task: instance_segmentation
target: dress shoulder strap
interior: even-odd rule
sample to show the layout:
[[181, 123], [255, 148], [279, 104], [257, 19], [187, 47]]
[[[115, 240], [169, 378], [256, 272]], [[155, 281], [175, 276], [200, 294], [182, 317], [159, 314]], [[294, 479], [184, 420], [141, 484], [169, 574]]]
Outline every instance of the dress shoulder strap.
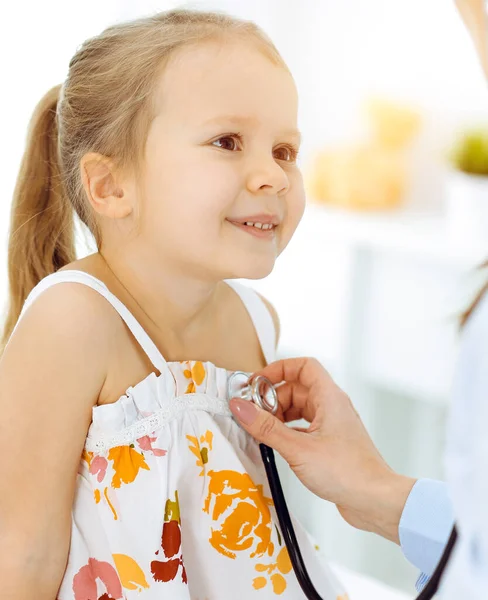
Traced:
[[107, 299], [121, 317], [153, 364], [161, 373], [167, 368], [167, 364], [164, 358], [149, 336], [137, 320], [127, 308], [108, 288], [101, 280], [83, 271], [75, 270], [62, 270], [47, 276], [38, 283], [30, 293], [25, 302], [14, 330], [25, 312], [39, 296], [42, 292], [56, 284], [68, 282], [71, 283], [79, 283], [87, 286], [93, 289]]
[[273, 319], [269, 310], [257, 292], [251, 288], [234, 280], [226, 280], [226, 283], [239, 295], [247, 310], [252, 320], [257, 333], [266, 362], [270, 363], [276, 360], [276, 332]]

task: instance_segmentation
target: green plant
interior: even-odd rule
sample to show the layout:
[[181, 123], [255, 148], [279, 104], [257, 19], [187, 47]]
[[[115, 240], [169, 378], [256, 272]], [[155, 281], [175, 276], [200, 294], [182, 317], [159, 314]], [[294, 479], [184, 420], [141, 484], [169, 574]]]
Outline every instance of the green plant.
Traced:
[[465, 132], [458, 138], [451, 151], [449, 156], [451, 164], [457, 169], [463, 172], [477, 175], [488, 176], [488, 128], [477, 128]]

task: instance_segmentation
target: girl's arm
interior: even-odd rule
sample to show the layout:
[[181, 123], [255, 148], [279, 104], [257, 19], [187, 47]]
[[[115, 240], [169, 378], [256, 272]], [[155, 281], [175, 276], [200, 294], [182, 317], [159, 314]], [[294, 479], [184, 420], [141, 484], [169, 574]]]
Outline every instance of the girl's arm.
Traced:
[[3, 600], [55, 600], [65, 570], [70, 546], [71, 514], [77, 472], [91, 415], [106, 377], [110, 331], [113, 315], [106, 313], [112, 309], [95, 291], [75, 283], [62, 283], [49, 288], [29, 307], [11, 338], [0, 361], [0, 577]]

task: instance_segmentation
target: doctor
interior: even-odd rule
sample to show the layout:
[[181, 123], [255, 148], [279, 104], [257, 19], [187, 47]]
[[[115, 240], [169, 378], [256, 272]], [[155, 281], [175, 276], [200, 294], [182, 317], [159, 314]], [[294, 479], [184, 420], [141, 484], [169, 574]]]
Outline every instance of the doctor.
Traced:
[[[246, 401], [231, 399], [231, 410], [244, 428], [258, 440], [270, 446], [280, 453], [306, 487], [319, 496], [334, 503], [346, 521], [356, 528], [376, 533], [401, 546], [405, 557], [422, 572], [416, 585], [420, 590], [432, 574], [442, 554], [455, 519], [457, 525], [458, 539], [441, 583], [441, 594], [444, 599], [488, 600], [488, 284], [465, 316], [457, 374], [455, 378], [446, 457], [447, 483], [425, 479], [416, 480], [396, 473], [386, 464], [373, 443], [347, 395], [336, 385], [320, 363], [310, 358], [287, 359], [271, 364], [258, 373], [274, 382], [288, 382], [277, 389], [280, 404], [279, 419]], [[485, 73], [488, 78], [488, 19], [484, 0], [456, 0], [457, 7], [471, 34]], [[307, 430], [293, 430], [282, 423], [302, 418], [312, 423]]]

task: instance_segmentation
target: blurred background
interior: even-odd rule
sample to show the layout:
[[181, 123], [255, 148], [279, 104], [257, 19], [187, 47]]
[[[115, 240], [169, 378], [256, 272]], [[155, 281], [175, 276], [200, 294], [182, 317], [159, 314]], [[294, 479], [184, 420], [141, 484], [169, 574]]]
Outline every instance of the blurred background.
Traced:
[[[305, 175], [308, 199], [306, 215], [271, 276], [251, 285], [268, 296], [279, 312], [282, 328], [279, 356], [313, 355], [320, 359], [352, 398], [380, 450], [393, 468], [410, 476], [443, 478], [444, 431], [459, 334], [458, 318], [487, 274], [478, 268], [488, 254], [488, 93], [470, 40], [451, 0], [219, 0], [184, 3], [167, 0], [85, 0], [82, 4], [48, 0], [41, 3], [27, 0], [3, 6], [1, 49], [3, 137], [1, 164], [2, 198], [0, 205], [0, 302], [4, 305], [7, 289], [6, 258], [10, 203], [29, 119], [38, 100], [52, 86], [65, 80], [70, 58], [83, 40], [115, 22], [178, 6], [223, 10], [258, 22], [273, 39], [295, 76], [301, 100], [299, 122], [304, 139], [300, 162]], [[334, 507], [308, 494], [282, 464], [282, 475], [291, 507], [343, 575], [352, 599], [412, 598], [417, 573], [404, 559], [399, 548], [370, 534], [358, 532], [343, 522]], [[80, 239], [79, 254], [89, 252], [91, 244]]]

